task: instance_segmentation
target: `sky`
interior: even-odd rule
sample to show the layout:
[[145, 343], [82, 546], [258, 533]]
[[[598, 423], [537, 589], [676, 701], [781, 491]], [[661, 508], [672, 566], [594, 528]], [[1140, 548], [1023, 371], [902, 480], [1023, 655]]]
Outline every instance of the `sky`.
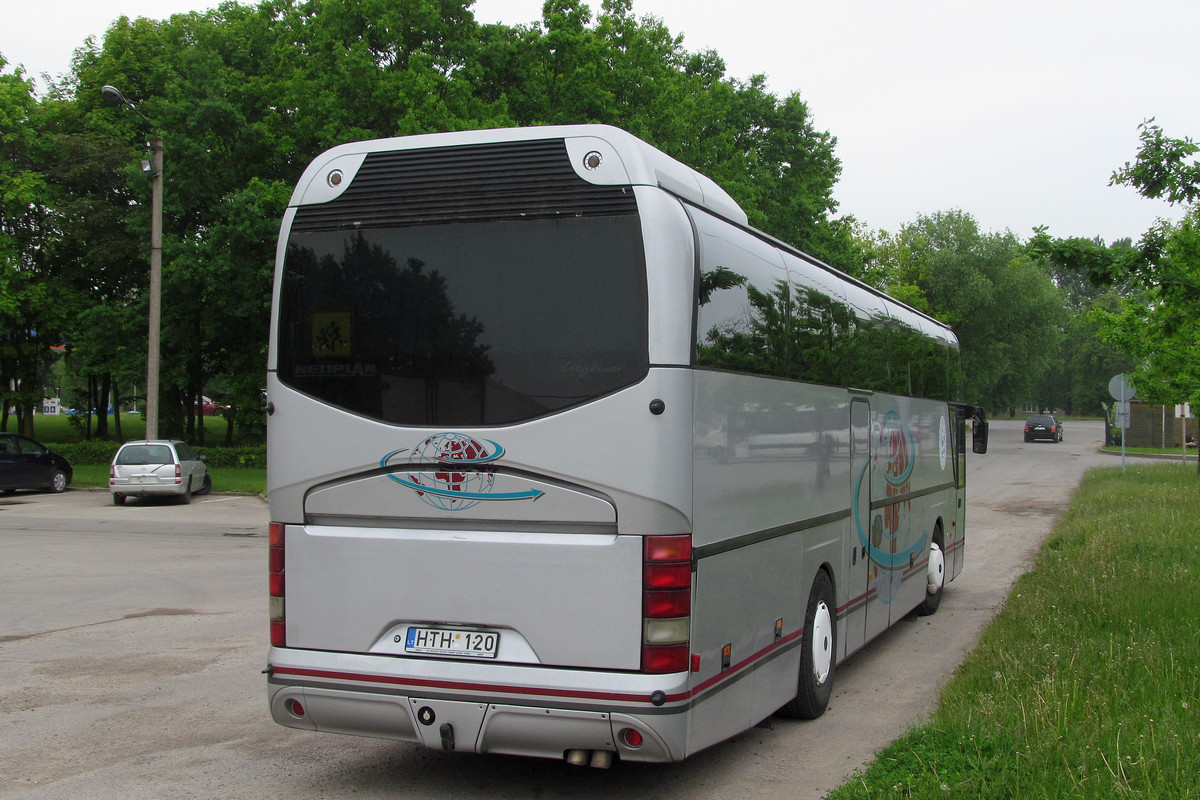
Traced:
[[[769, 90], [781, 97], [797, 92], [807, 103], [817, 128], [835, 135], [843, 172], [835, 191], [840, 215], [852, 215], [871, 229], [894, 232], [921, 216], [957, 208], [973, 216], [985, 232], [1011, 231], [1024, 240], [1040, 225], [1053, 236], [1137, 240], [1158, 218], [1179, 219], [1183, 209], [1140, 197], [1132, 188], [1108, 185], [1112, 172], [1137, 156], [1139, 123], [1153, 117], [1169, 137], [1200, 139], [1200, 3], [1190, 0], [754, 0], [721, 3], [696, 0], [633, 0], [634, 15], [659, 17], [690, 52], [714, 50], [725, 60], [728, 76], [741, 80], [764, 73]], [[216, 6], [214, 0], [0, 0], [0, 54], [32, 76], [66, 73], [72, 53], [90, 35], [99, 40], [118, 16], [164, 18], [173, 13]], [[480, 23], [530, 24], [540, 19], [542, 0], [476, 0], [474, 11]], [[597, 12], [600, 0], [587, 2]]]

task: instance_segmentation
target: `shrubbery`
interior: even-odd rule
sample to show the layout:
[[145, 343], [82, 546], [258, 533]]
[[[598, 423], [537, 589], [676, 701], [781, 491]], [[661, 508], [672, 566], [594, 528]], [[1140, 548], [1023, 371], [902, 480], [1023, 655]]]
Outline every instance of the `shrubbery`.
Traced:
[[63, 456], [73, 465], [84, 464], [106, 464], [111, 462], [119, 446], [117, 442], [98, 440], [92, 441], [68, 442], [47, 442], [46, 444], [49, 448]]
[[[196, 451], [205, 457], [206, 466], [220, 468], [265, 468], [266, 456], [265, 445], [248, 445], [236, 447], [195, 447]], [[111, 462], [119, 447], [119, 443], [108, 441], [84, 441], [68, 443], [54, 443], [50, 445], [51, 449], [65, 457], [74, 465], [99, 464], [107, 464]]]
[[205, 460], [208, 467], [225, 468], [266, 468], [266, 449], [265, 445], [248, 445], [236, 447], [196, 447], [197, 452], [205, 456]]

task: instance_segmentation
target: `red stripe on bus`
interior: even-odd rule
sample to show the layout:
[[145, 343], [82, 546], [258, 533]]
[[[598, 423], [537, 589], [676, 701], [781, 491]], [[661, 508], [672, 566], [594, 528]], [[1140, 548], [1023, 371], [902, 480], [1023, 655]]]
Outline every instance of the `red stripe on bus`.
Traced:
[[[650, 704], [650, 695], [609, 692], [598, 692], [451, 681], [419, 679], [361, 673], [276, 666], [272, 668], [272, 675], [401, 686], [423, 689], [436, 689], [547, 697], [582, 700], [600, 700]], [[802, 635], [801, 629], [758, 651], [737, 664], [685, 692], [667, 696], [667, 702], [687, 701], [717, 684], [733, 677], [758, 661]]]

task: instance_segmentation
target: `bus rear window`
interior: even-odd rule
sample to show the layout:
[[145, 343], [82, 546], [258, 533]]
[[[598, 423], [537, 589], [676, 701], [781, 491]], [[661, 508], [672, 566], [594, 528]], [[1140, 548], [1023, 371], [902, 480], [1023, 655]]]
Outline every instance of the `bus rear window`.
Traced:
[[423, 426], [499, 425], [525, 421], [587, 401], [640, 381], [648, 371], [646, 279], [642, 240], [637, 214], [609, 215], [292, 232], [288, 245], [280, 304], [278, 375], [285, 383], [325, 402], [390, 423]]

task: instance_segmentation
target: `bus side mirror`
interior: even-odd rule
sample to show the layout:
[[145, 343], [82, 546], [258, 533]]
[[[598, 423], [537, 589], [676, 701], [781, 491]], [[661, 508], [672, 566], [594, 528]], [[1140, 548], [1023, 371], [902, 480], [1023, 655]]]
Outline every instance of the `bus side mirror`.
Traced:
[[983, 454], [987, 452], [988, 444], [988, 423], [986, 419], [984, 410], [980, 407], [976, 407], [973, 412], [972, 417], [973, 428], [972, 439], [972, 451], [977, 454]]

